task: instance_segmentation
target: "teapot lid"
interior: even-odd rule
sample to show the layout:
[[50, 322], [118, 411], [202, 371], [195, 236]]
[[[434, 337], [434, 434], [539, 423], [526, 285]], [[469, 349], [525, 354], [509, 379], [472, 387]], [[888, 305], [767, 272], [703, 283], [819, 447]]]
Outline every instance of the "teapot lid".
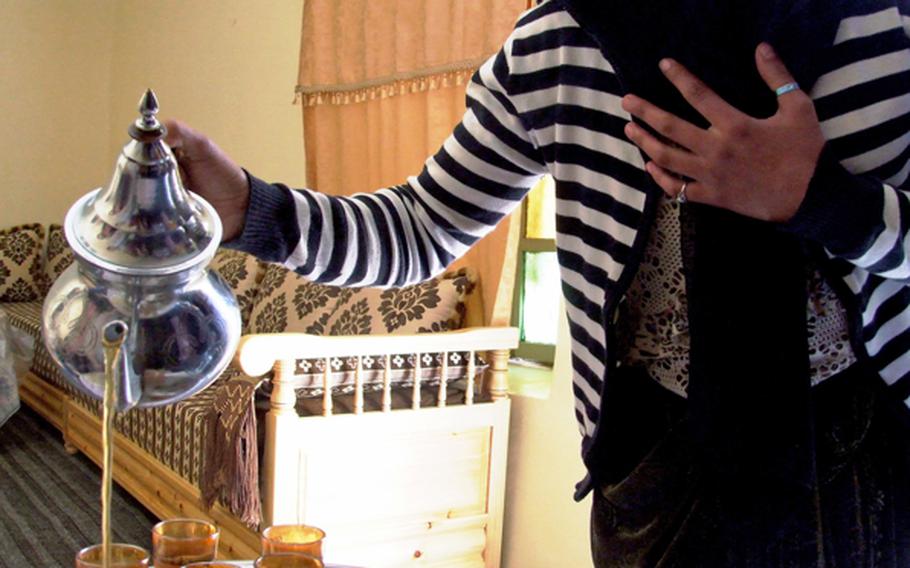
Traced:
[[130, 140], [124, 147], [117, 161], [111, 182], [106, 189], [99, 189], [84, 196], [73, 205], [66, 216], [65, 227], [66, 236], [76, 255], [89, 263], [113, 272], [130, 275], [162, 275], [180, 272], [198, 264], [207, 264], [220, 243], [222, 227], [215, 209], [202, 198], [187, 191], [182, 185], [175, 156], [163, 139], [167, 129], [157, 120], [158, 100], [149, 88], [141, 98], [139, 106], [140, 117], [129, 127]]

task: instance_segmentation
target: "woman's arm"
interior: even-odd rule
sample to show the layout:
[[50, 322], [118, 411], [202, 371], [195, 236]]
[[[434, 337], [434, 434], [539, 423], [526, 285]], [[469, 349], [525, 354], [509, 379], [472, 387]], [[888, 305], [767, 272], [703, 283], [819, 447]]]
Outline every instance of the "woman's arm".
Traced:
[[[236, 237], [225, 245], [249, 252], [263, 259], [282, 263], [314, 281], [339, 285], [399, 286], [418, 282], [436, 275], [492, 229], [519, 204], [530, 186], [545, 172], [544, 163], [510, 101], [508, 57], [506, 47], [478, 69], [467, 90], [466, 114], [437, 153], [427, 160], [420, 174], [400, 185], [349, 197], [333, 197], [310, 190], [292, 190], [280, 184], [268, 184], [244, 173], [209, 141], [169, 139], [182, 153], [186, 169], [220, 163], [220, 169], [235, 174], [218, 176], [235, 182], [240, 171], [244, 186], [202, 187], [207, 171], [187, 172], [188, 186], [214, 202], [226, 224], [241, 212], [243, 223], [226, 228], [225, 234]], [[196, 145], [206, 151], [206, 159], [194, 158], [191, 148]], [[171, 132], [187, 134], [189, 129], [178, 124]]]

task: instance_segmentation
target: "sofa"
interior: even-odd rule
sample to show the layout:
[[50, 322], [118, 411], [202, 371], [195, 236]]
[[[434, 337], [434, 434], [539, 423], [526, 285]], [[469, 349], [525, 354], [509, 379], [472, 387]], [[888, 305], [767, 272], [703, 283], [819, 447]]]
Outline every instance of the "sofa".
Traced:
[[[158, 517], [190, 516], [210, 518], [222, 528], [221, 555], [227, 558], [251, 558], [259, 551], [258, 531], [271, 524], [310, 523], [327, 530], [326, 555], [331, 561], [373, 566], [499, 566], [509, 409], [505, 363], [518, 338], [515, 329], [483, 327], [479, 284], [472, 270], [463, 268], [416, 286], [398, 289], [345, 289], [312, 283], [277, 264], [268, 264], [236, 251], [220, 248], [211, 265], [231, 285], [241, 310], [243, 335], [232, 365], [206, 390], [174, 405], [128, 411], [117, 416], [114, 478]], [[100, 405], [65, 381], [41, 342], [40, 309], [51, 283], [74, 262], [60, 225], [28, 224], [0, 231], [0, 306], [14, 326], [36, 339], [35, 356], [27, 373], [19, 377], [20, 399], [61, 430], [68, 451], [81, 451], [100, 464]]]

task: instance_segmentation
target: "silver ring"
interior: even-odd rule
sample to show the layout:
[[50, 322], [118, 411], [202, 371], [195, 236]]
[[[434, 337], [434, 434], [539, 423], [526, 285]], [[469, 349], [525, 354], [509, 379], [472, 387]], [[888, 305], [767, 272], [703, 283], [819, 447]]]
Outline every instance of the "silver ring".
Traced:
[[687, 203], [688, 199], [686, 195], [686, 191], [689, 185], [689, 181], [685, 181], [682, 185], [680, 190], [677, 194], [675, 198], [677, 203], [682, 204]]
[[775, 89], [775, 93], [777, 97], [779, 97], [785, 94], [799, 89], [798, 83], [794, 82], [789, 82]]

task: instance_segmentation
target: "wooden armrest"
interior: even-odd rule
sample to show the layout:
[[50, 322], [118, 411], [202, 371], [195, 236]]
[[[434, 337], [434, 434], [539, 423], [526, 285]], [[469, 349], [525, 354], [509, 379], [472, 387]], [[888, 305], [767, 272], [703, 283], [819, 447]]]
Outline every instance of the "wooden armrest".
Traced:
[[242, 337], [234, 358], [234, 365], [248, 376], [260, 376], [270, 371], [280, 361], [310, 358], [366, 355], [370, 356], [449, 351], [497, 351], [515, 349], [518, 344], [518, 329], [510, 327], [477, 327], [444, 332], [400, 335], [385, 334], [381, 335], [323, 336], [298, 333], [253, 334]]

